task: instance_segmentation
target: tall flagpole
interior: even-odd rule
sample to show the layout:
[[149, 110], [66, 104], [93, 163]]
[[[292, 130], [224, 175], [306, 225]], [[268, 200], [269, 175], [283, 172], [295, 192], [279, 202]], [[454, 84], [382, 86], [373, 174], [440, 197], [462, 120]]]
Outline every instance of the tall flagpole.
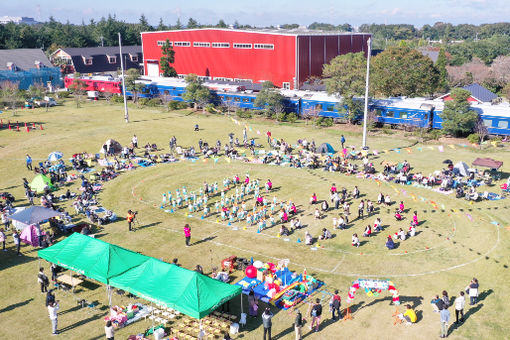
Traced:
[[368, 105], [369, 84], [369, 80], [370, 62], [371, 53], [371, 38], [370, 36], [367, 42], [368, 47], [367, 62], [366, 79], [365, 98], [364, 109], [363, 130], [363, 136], [362, 147], [365, 148], [367, 147], [366, 143], [367, 131], [367, 127]]
[[119, 41], [119, 45], [121, 64], [122, 84], [122, 88], [124, 103], [124, 109], [125, 113], [124, 114], [124, 118], [126, 123], [129, 123], [129, 117], [127, 103], [126, 91], [125, 82], [124, 66], [121, 41], [121, 35], [119, 31], [118, 35]]

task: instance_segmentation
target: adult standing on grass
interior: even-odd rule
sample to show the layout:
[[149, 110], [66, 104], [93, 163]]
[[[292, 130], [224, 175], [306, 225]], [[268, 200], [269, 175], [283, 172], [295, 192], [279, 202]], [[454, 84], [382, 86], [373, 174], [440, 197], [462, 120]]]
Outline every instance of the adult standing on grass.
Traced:
[[128, 213], [126, 219], [127, 219], [129, 231], [133, 231], [135, 229], [131, 227], [134, 221], [134, 219], [136, 215], [132, 210], [128, 210]]
[[294, 324], [295, 332], [295, 339], [297, 340], [301, 340], [301, 331], [303, 323], [302, 315], [299, 309], [295, 308], [296, 316]]
[[132, 138], [133, 149], [134, 148], [138, 148], [138, 139], [136, 135], [135, 134]]
[[[332, 297], [331, 307], [332, 315], [332, 319], [335, 321], [340, 318], [340, 314], [341, 298], [339, 295], [339, 291], [337, 290], [335, 290], [334, 294]], [[335, 313], [336, 311], [336, 315], [335, 317]]]
[[4, 232], [4, 229], [2, 228], [0, 228], [0, 242], [2, 243], [3, 251], [7, 251], [6, 250], [5, 246], [6, 236]]
[[52, 333], [53, 335], [57, 335], [58, 334], [57, 327], [58, 320], [57, 317], [57, 312], [59, 309], [59, 301], [58, 301], [50, 303], [47, 308], [48, 308], [49, 317], [51, 321], [52, 325]]
[[459, 313], [461, 317], [460, 322], [464, 322], [464, 315], [463, 311], [465, 304], [465, 298], [464, 296], [465, 294], [462, 290], [459, 295], [455, 300], [455, 311], [456, 319], [455, 324], [459, 324]]
[[42, 293], [48, 292], [49, 281], [48, 277], [44, 274], [44, 268], [42, 267], [40, 267], [38, 275], [38, 283], [40, 284], [41, 292]]
[[109, 340], [114, 340], [114, 329], [111, 321], [107, 321], [105, 327], [105, 331], [106, 339]]
[[185, 241], [186, 247], [188, 247], [190, 246], [191, 232], [191, 226], [190, 228], [189, 224], [185, 224], [183, 231], [184, 231]]
[[272, 323], [271, 318], [272, 320], [273, 315], [270, 310], [270, 308], [266, 308], [262, 315], [262, 318], [264, 330], [264, 340], [266, 340], [266, 338], [266, 333], [268, 337], [267, 339], [270, 340], [271, 340], [271, 331]]
[[[13, 233], [13, 240], [16, 247], [16, 251], [18, 256], [21, 256], [20, 249], [20, 236], [18, 231], [16, 230], [14, 230]], [[15, 229], [14, 227], [13, 229]]]
[[344, 149], [344, 145], [346, 141], [346, 140], [343, 134], [342, 133], [341, 138], [340, 140], [342, 149]]
[[445, 339], [448, 335], [448, 326], [450, 319], [450, 313], [447, 307], [444, 303], [445, 302], [441, 302], [440, 304], [439, 302], [440, 316], [441, 330], [440, 337]]
[[26, 154], [26, 166], [27, 170], [31, 171], [33, 170], [32, 165], [32, 159], [30, 155], [28, 154]]
[[473, 305], [477, 303], [478, 292], [479, 286], [478, 280], [475, 278], [473, 278], [470, 283], [466, 288], [467, 293], [468, 292], [470, 299], [470, 305]]
[[312, 330], [315, 324], [315, 332], [318, 332], [321, 318], [322, 310], [322, 306], [320, 303], [320, 299], [318, 298], [317, 297], [316, 301], [311, 310], [310, 316], [312, 317], [312, 321], [310, 325], [310, 330]]

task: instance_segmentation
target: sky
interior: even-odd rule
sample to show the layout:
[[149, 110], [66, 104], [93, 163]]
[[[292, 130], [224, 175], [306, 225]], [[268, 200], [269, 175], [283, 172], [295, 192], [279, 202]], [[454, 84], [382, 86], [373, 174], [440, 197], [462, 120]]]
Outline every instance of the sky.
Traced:
[[87, 0], [83, 1], [55, 0], [18, 0], [14, 1], [2, 0], [0, 15], [33, 17], [38, 21], [46, 21], [51, 15], [58, 21], [75, 23], [88, 22], [92, 19], [98, 21], [101, 17], [115, 14], [118, 19], [128, 22], [137, 22], [143, 12], [151, 25], [157, 25], [161, 17], [166, 25], [174, 25], [178, 18], [185, 24], [190, 16], [202, 24], [215, 24], [222, 18], [228, 25], [237, 21], [241, 24], [248, 24], [256, 27], [292, 23], [308, 25], [315, 21], [336, 24], [348, 23], [354, 26], [358, 26], [364, 23], [395, 24], [399, 23], [412, 24], [418, 27], [440, 21], [456, 24], [464, 23], [477, 24], [510, 21], [510, 0], [353, 0], [258, 0], [252, 1], [238, 0], [151, 0], [146, 2], [138, 0]]

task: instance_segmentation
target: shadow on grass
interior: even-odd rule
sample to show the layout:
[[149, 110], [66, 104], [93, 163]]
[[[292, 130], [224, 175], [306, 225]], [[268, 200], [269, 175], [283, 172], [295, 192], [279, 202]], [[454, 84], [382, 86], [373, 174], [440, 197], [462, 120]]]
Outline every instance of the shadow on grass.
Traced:
[[64, 327], [60, 329], [59, 330], [60, 333], [62, 333], [73, 329], [88, 323], [92, 321], [94, 321], [98, 319], [98, 315], [93, 315], [88, 318], [81, 320], [75, 323]]
[[137, 227], [136, 230], [140, 230], [154, 226], [158, 225], [162, 223], [161, 221], [156, 221], [158, 222], [154, 222], [149, 224], [144, 225], [140, 225], [136, 224]]
[[0, 314], [6, 312], [10, 311], [17, 308], [28, 304], [35, 299], [31, 298], [30, 299], [7, 306], [2, 309], [0, 309]]
[[216, 238], [218, 236], [210, 236], [195, 242], [191, 244], [193, 246], [210, 241]]

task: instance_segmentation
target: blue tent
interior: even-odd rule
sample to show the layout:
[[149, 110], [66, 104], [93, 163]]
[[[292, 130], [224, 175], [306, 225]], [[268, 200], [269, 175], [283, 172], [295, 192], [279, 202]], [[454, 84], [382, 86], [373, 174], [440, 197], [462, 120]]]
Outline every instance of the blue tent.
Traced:
[[324, 143], [320, 145], [317, 150], [318, 153], [323, 153], [321, 154], [328, 153], [332, 154], [336, 153], [336, 152], [332, 146], [328, 143]]

